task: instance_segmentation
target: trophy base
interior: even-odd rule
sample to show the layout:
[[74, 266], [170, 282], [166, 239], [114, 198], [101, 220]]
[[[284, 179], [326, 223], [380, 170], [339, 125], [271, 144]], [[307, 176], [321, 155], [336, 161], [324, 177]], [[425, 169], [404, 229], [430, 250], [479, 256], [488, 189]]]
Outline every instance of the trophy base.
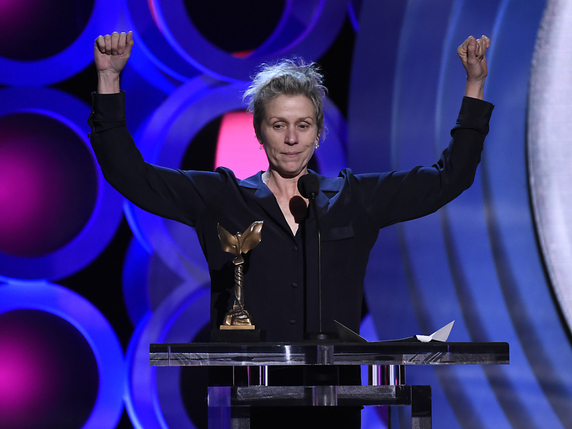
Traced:
[[222, 330], [230, 330], [234, 331], [236, 330], [240, 331], [241, 330], [255, 330], [255, 325], [220, 325], [219, 329]]
[[[211, 342], [265, 342], [265, 331], [258, 329], [254, 329], [254, 325], [249, 325], [253, 327], [247, 330], [243, 329], [222, 329], [213, 329], [211, 332]], [[228, 328], [228, 325], [223, 325], [227, 328]]]

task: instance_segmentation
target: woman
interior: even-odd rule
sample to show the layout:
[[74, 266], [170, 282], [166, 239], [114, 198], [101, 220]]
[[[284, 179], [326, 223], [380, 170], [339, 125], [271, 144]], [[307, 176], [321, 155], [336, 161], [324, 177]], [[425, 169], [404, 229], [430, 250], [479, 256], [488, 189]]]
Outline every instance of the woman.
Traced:
[[[467, 74], [466, 89], [457, 123], [451, 132], [452, 138], [437, 164], [430, 167], [417, 167], [409, 171], [355, 175], [349, 170], [343, 170], [337, 178], [319, 177], [319, 191], [316, 198], [322, 241], [322, 320], [318, 320], [317, 266], [316, 221], [314, 212], [308, 209], [308, 201], [298, 191], [298, 180], [308, 173], [308, 164], [323, 134], [322, 77], [314, 66], [287, 60], [265, 68], [255, 77], [246, 94], [253, 112], [255, 133], [268, 158], [268, 169], [244, 180], [237, 180], [231, 170], [220, 168], [215, 172], [182, 171], [150, 165], [143, 160], [126, 128], [124, 109], [125, 94], [120, 91], [119, 78], [134, 45], [131, 33], [115, 33], [95, 39], [95, 61], [98, 74], [98, 91], [93, 97], [93, 110], [90, 116], [91, 142], [105, 177], [115, 188], [136, 205], [155, 214], [182, 222], [196, 229], [211, 274], [211, 325], [217, 330], [232, 303], [230, 292], [233, 282], [232, 255], [223, 251], [217, 233], [218, 223], [231, 233], [244, 231], [255, 221], [264, 221], [261, 243], [247, 255], [244, 269], [246, 278], [246, 305], [257, 327], [265, 331], [267, 341], [294, 342], [304, 340], [305, 334], [320, 331], [333, 332], [335, 319], [358, 333], [360, 325], [364, 280], [369, 253], [376, 240], [379, 228], [429, 214], [451, 201], [472, 184], [494, 106], [482, 100], [487, 72], [485, 52], [491, 43], [486, 36], [476, 39], [470, 36], [457, 50]], [[359, 427], [359, 413], [342, 424], [342, 413], [334, 418], [341, 427]], [[359, 383], [359, 373], [347, 371], [340, 375], [340, 383]], [[289, 376], [292, 385], [302, 383]]]

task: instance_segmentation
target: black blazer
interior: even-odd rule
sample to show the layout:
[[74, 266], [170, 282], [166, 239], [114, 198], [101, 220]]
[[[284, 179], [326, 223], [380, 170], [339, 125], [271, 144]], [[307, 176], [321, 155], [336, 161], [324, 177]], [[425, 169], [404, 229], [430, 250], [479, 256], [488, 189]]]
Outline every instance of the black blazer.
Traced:
[[[231, 289], [234, 283], [232, 255], [223, 251], [217, 233], [217, 223], [233, 234], [244, 232], [253, 221], [264, 221], [261, 243], [247, 254], [244, 267], [245, 305], [257, 327], [266, 331], [266, 341], [301, 341], [305, 331], [318, 331], [316, 222], [311, 211], [294, 236], [291, 231], [272, 193], [262, 181], [261, 172], [244, 180], [237, 180], [231, 170], [220, 168], [213, 172], [186, 171], [155, 166], [144, 162], [126, 127], [124, 112], [124, 92], [118, 94], [93, 96], [93, 108], [89, 121], [91, 128], [91, 142], [105, 178], [130, 201], [145, 210], [183, 223], [195, 228], [208, 265], [211, 278], [211, 324], [218, 328], [231, 303]], [[354, 174], [347, 168], [335, 178], [320, 177], [320, 190], [317, 200], [322, 236], [323, 329], [335, 332], [334, 319], [358, 332], [361, 318], [364, 279], [370, 251], [376, 240], [380, 228], [426, 215], [435, 211], [459, 195], [473, 183], [493, 107], [490, 103], [464, 97], [457, 123], [451, 133], [452, 139], [437, 163], [430, 167], [417, 167], [407, 171], [366, 174]]]

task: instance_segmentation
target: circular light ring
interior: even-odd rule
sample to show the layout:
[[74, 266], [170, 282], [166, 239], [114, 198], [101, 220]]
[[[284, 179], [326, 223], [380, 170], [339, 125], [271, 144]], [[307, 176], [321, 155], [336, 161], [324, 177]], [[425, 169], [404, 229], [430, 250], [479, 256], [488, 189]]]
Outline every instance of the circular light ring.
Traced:
[[[164, 83], [160, 86], [168, 92], [173, 90], [172, 83], [165, 82], [155, 68], [159, 70], [180, 82], [184, 82], [200, 73], [197, 69], [182, 58], [179, 54], [167, 41], [157, 25], [152, 11], [153, 3], [136, 0], [125, 0], [127, 18], [130, 23], [129, 27], [133, 29], [134, 36], [136, 43], [130, 62], [134, 61], [134, 67], [153, 84], [157, 84], [157, 80]], [[137, 50], [141, 50], [143, 55], [139, 55]]]
[[34, 112], [19, 112], [0, 117], [0, 206], [5, 207], [0, 213], [0, 251], [15, 256], [27, 258], [46, 255], [64, 246], [78, 235], [90, 218], [97, 198], [97, 174], [92, 154], [77, 133], [60, 120]]
[[34, 309], [18, 309], [0, 313], [0, 412], [3, 429], [32, 429], [61, 427], [65, 418], [67, 428], [81, 428], [88, 419], [97, 400], [99, 381], [99, 370], [91, 346], [77, 329], [62, 318], [48, 312]]
[[68, 47], [61, 52], [49, 58], [36, 61], [18, 61], [0, 57], [0, 83], [8, 85], [22, 86], [27, 85], [33, 86], [48, 85], [69, 78], [82, 70], [93, 61], [93, 52], [91, 48], [96, 37], [101, 34], [105, 34], [116, 27], [119, 21], [121, 9], [114, 0], [95, 0], [92, 14], [85, 28], [78, 38]]
[[55, 0], [48, 2], [40, 0], [5, 0], [0, 3], [0, 38], [4, 42], [0, 48], [0, 56], [18, 61], [33, 61], [50, 57], [63, 50], [75, 40], [86, 25], [93, 9], [93, 0], [85, 0], [81, 2], [74, 0]]
[[[175, 92], [157, 109], [143, 130], [138, 134], [141, 138], [140, 148], [145, 159], [149, 162], [168, 167], [179, 168], [188, 144], [199, 131], [213, 119], [227, 112], [245, 108], [240, 96], [246, 87], [246, 83], [212, 86], [205, 84], [204, 78], [197, 78], [190, 81]], [[177, 222], [159, 218], [129, 204], [127, 216], [132, 228], [144, 246], [157, 252], [165, 263], [183, 279], [191, 273], [199, 283], [208, 281], [208, 268], [194, 230]], [[346, 165], [345, 153], [346, 125], [342, 115], [333, 103], [326, 98], [324, 104], [324, 121], [328, 129], [327, 138], [315, 153], [322, 174], [336, 176]]]
[[46, 311], [64, 319], [75, 327], [84, 337], [92, 348], [99, 370], [99, 387], [97, 399], [92, 412], [82, 429], [100, 429], [106, 427], [112, 428], [116, 426], [120, 418], [123, 408], [123, 389], [125, 377], [125, 369], [121, 347], [113, 330], [103, 315], [85, 299], [63, 287], [45, 282], [22, 282], [11, 284], [0, 284], [0, 313], [20, 309], [32, 309]]
[[239, 58], [216, 47], [203, 37], [189, 18], [183, 0], [176, 0], [165, 2], [154, 0], [153, 4], [158, 24], [164, 37], [180, 56], [202, 72], [218, 79], [229, 81], [248, 81], [251, 74], [259, 64], [280, 57], [300, 56], [310, 61], [317, 59], [325, 52], [335, 39], [346, 18], [348, 0], [329, 2], [322, 0], [288, 0], [281, 21], [274, 32], [263, 45], [246, 57]]
[[[182, 427], [195, 429], [185, 410], [179, 384], [180, 368], [162, 368], [158, 374], [157, 369], [149, 366], [149, 343], [178, 343], [191, 341], [209, 321], [210, 296], [208, 288], [201, 288], [195, 283], [191, 281], [173, 291], [153, 313], [148, 313], [139, 325], [131, 340], [127, 354], [127, 360], [129, 367], [129, 378], [126, 405], [130, 417], [135, 427], [149, 429], [163, 429], [167, 427]], [[159, 389], [158, 384], [167, 388]]]
[[[104, 180], [100, 170], [95, 167], [98, 178], [98, 194], [91, 218], [80, 233], [66, 245], [47, 255], [28, 258], [18, 257], [0, 253], [0, 264], [2, 268], [0, 278], [41, 279], [54, 279], [64, 277], [83, 268], [101, 253], [113, 236], [122, 216], [121, 196]], [[0, 115], [22, 112], [32, 112], [47, 115], [63, 123], [76, 132], [89, 148], [86, 121], [91, 109], [79, 100], [60, 91], [46, 88], [7, 88], [0, 91]], [[93, 163], [98, 166], [94, 156]]]

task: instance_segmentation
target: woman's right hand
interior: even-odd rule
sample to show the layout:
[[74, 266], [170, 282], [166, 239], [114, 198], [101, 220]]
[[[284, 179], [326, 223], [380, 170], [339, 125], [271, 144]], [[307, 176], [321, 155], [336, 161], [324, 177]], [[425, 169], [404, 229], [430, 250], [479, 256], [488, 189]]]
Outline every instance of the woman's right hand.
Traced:
[[110, 35], [100, 36], [95, 40], [94, 47], [94, 57], [96, 68], [98, 75], [98, 93], [114, 93], [119, 92], [119, 77], [129, 58], [133, 43], [134, 45], [132, 32], [124, 33], [115, 32]]

